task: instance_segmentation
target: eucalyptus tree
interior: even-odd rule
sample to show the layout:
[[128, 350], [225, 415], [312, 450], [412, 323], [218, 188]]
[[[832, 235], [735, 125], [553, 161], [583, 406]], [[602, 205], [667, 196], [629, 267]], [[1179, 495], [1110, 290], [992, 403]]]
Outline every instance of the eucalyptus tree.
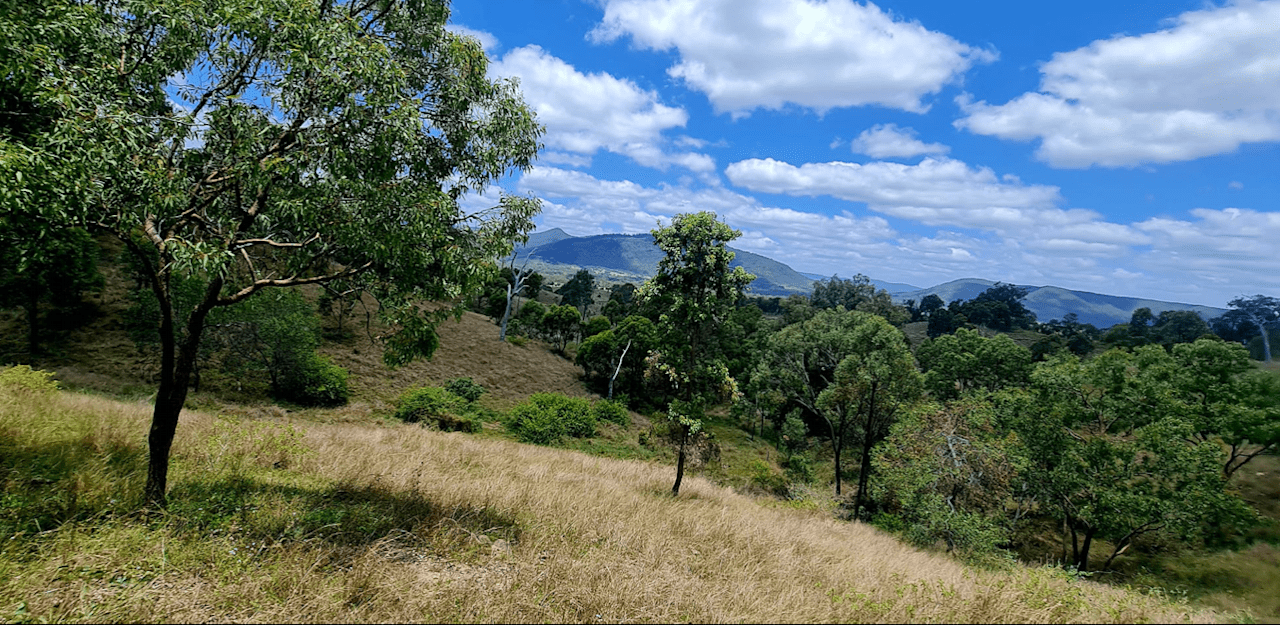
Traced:
[[787, 326], [767, 338], [760, 360], [751, 377], [753, 390], [768, 390], [781, 395], [781, 401], [770, 398], [771, 407], [784, 411], [791, 407], [799, 407], [813, 418], [822, 420], [833, 451], [836, 493], [841, 495], [842, 477], [842, 453], [851, 431], [847, 413], [833, 413], [823, 410], [818, 403], [820, 395], [835, 382], [835, 371], [839, 364], [856, 349], [854, 329], [870, 315], [847, 312], [841, 309], [825, 309], [813, 313], [809, 318]]
[[1280, 326], [1280, 298], [1272, 297], [1258, 294], [1250, 297], [1238, 297], [1227, 304], [1232, 308], [1220, 318], [1220, 324], [1234, 329], [1238, 332], [1256, 332], [1261, 338], [1264, 362], [1271, 362], [1270, 332]]
[[872, 449], [889, 435], [890, 429], [900, 414], [920, 397], [923, 391], [922, 378], [903, 334], [882, 317], [856, 311], [849, 313], [855, 319], [850, 338], [851, 349], [835, 368], [833, 383], [818, 396], [817, 405], [828, 422], [840, 426], [832, 441], [852, 431], [861, 442], [859, 482], [854, 505], [854, 515], [860, 517], [868, 501], [869, 481], [872, 470]]
[[984, 338], [975, 330], [960, 328], [953, 334], [926, 340], [919, 348], [916, 355], [925, 374], [925, 384], [932, 395], [939, 400], [955, 399], [965, 392], [976, 390], [991, 392], [1007, 386], [1023, 386], [1028, 382], [1032, 361], [1031, 351], [1018, 345], [1006, 335]]
[[707, 402], [737, 395], [736, 384], [729, 374], [716, 333], [743, 295], [746, 287], [755, 277], [740, 267], [730, 268], [734, 255], [726, 244], [742, 234], [718, 220], [713, 212], [674, 215], [670, 226], [653, 229], [654, 242], [664, 254], [654, 275], [640, 288], [640, 296], [648, 306], [661, 311], [658, 320], [659, 346], [649, 359], [655, 374], [668, 382], [676, 397], [668, 406], [668, 418], [680, 428], [680, 442], [673, 495], [678, 495], [683, 476], [688, 441], [701, 429], [701, 419]]
[[[29, 188], [56, 189], [75, 199], [29, 209], [51, 225], [77, 224], [116, 236], [137, 260], [160, 306], [161, 368], [149, 441], [150, 459], [145, 499], [163, 506], [170, 449], [207, 318], [215, 308], [237, 305], [263, 290], [341, 280], [379, 299], [381, 315], [394, 330], [383, 337], [388, 365], [431, 354], [438, 344], [434, 326], [455, 309], [418, 306], [423, 300], [460, 301], [495, 271], [491, 259], [510, 255], [513, 241], [531, 229], [537, 200], [504, 196], [496, 207], [471, 213], [463, 208], [459, 198], [533, 162], [541, 129], [514, 82], [487, 76], [488, 59], [478, 41], [446, 30], [450, 10], [445, 0], [211, 0], [195, 3], [179, 0], [53, 1], [35, 24], [28, 15], [0, 24], [0, 34], [71, 33], [80, 38], [75, 46], [5, 44], [5, 67], [36, 79], [38, 102], [58, 109], [57, 121], [35, 141], [19, 166], [37, 184], [7, 181], [2, 200], [22, 204]], [[171, 284], [178, 279], [197, 279], [201, 296], [189, 310], [174, 308]]]
[[1071, 562], [1081, 571], [1089, 569], [1091, 548], [1096, 539], [1107, 540], [1114, 548], [1102, 567], [1106, 568], [1140, 536], [1162, 532], [1192, 535], [1207, 521], [1244, 513], [1243, 504], [1227, 493], [1222, 469], [1223, 451], [1217, 440], [1198, 434], [1197, 416], [1188, 413], [1187, 397], [1177, 390], [1181, 376], [1171, 369], [1177, 366], [1161, 346], [1138, 347], [1133, 353], [1115, 349], [1083, 363], [1071, 355], [1040, 364], [1032, 374], [1030, 394], [1008, 393], [997, 396], [1007, 421], [1014, 426], [1027, 451], [1027, 480], [1038, 492], [1040, 502], [1064, 523], [1071, 543]]

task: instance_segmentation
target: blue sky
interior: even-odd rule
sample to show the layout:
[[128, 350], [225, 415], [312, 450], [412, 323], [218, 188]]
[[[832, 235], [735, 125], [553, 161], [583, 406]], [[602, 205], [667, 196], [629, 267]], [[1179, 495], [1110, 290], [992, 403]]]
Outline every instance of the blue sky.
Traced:
[[[559, 227], [573, 235], [646, 232], [675, 213], [709, 209], [744, 234], [733, 245], [786, 262], [801, 271], [926, 285], [967, 277], [1220, 306], [1242, 294], [1280, 294], [1280, 178], [1280, 1], [1228, 3], [1000, 2], [857, 3], [849, 0], [455, 0], [452, 27], [477, 38], [491, 55], [491, 75], [516, 78], [546, 129], [546, 148], [532, 170], [503, 181], [500, 189], [544, 199], [540, 228]], [[481, 206], [501, 192], [497, 187], [467, 200]]]

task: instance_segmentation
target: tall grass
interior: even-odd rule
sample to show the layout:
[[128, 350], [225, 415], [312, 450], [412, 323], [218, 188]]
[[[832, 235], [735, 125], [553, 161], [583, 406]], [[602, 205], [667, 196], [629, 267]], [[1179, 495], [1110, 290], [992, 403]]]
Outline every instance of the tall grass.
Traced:
[[975, 570], [942, 556], [916, 551], [867, 526], [836, 521], [819, 512], [764, 505], [699, 478], [687, 479], [679, 499], [669, 497], [670, 467], [402, 426], [236, 421], [200, 413], [184, 413], [175, 447], [170, 510], [162, 513], [135, 512], [145, 470], [143, 447], [150, 407], [64, 393], [31, 393], [0, 386], [0, 530], [0, 621], [560, 621], [599, 622], [631, 621], [1136, 622], [1205, 621], [1214, 617], [1165, 600], [1076, 580], [1050, 569]]

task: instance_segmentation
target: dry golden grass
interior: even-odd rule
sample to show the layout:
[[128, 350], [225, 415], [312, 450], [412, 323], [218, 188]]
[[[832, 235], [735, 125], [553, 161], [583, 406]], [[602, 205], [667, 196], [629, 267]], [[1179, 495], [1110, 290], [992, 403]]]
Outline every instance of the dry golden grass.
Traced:
[[36, 451], [67, 460], [68, 471], [51, 473], [56, 483], [41, 487], [15, 464], [3, 484], [5, 497], [22, 488], [49, 488], [80, 493], [78, 513], [65, 512], [61, 526], [0, 537], [0, 619], [15, 621], [389, 621], [582, 622], [691, 621], [1065, 622], [1208, 621], [1213, 615], [1122, 590], [1074, 580], [1048, 569], [976, 570], [942, 556], [912, 549], [867, 526], [836, 521], [821, 513], [765, 504], [697, 478], [686, 478], [680, 499], [669, 497], [671, 468], [403, 426], [296, 424], [301, 434], [291, 439], [281, 420], [232, 422], [202, 413], [185, 413], [176, 443], [170, 513], [146, 516], [115, 500], [120, 491], [140, 488], [141, 448], [149, 416], [148, 406], [63, 393], [44, 398], [0, 394], [0, 451], [18, 455]]

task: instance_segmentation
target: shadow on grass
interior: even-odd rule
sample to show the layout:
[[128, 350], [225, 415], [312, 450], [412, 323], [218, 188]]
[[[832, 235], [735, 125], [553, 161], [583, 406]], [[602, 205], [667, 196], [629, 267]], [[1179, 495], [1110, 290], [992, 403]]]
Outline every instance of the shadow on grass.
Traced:
[[464, 541], [482, 535], [514, 541], [520, 536], [517, 522], [511, 514], [485, 506], [444, 506], [418, 493], [377, 485], [336, 484], [314, 488], [274, 483], [270, 480], [251, 476], [225, 476], [212, 480], [185, 481], [174, 488], [169, 495], [169, 519], [178, 531], [206, 533], [222, 531], [253, 540], [285, 543], [304, 540], [319, 540], [337, 546], [358, 546], [371, 544], [392, 535], [411, 534], [419, 538], [434, 540], [452, 538], [451, 542]]
[[351, 547], [371, 544], [388, 537], [410, 535], [443, 545], [469, 543], [482, 534], [515, 542], [520, 535], [515, 516], [488, 506], [442, 505], [415, 491], [374, 484], [329, 483], [283, 469], [257, 466], [236, 471], [189, 466], [172, 470], [168, 509], [162, 514], [139, 513], [147, 460], [145, 447], [88, 437], [42, 444], [20, 444], [11, 433], [0, 431], [0, 540], [15, 536], [33, 537], [70, 523], [92, 532], [112, 518], [156, 528], [168, 526], [179, 536], [221, 535], [281, 545], [302, 540]]
[[12, 437], [0, 431], [0, 538], [19, 534], [35, 534], [55, 528], [69, 522], [78, 522], [137, 510], [146, 467], [146, 454], [139, 446], [88, 436], [77, 440], [28, 445], [17, 444]]

